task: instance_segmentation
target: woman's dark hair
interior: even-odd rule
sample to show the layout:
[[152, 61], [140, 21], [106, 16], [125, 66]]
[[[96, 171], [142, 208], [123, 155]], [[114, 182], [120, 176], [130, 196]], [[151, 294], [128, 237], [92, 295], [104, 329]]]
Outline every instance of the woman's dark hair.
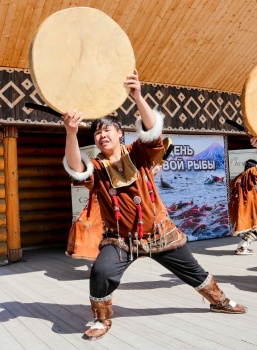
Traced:
[[104, 118], [97, 119], [92, 122], [91, 126], [91, 130], [93, 134], [94, 134], [96, 130], [100, 129], [103, 125], [108, 125], [106, 126], [114, 125], [114, 127], [118, 130], [122, 129], [121, 128], [121, 123], [116, 119], [118, 118], [110, 117], [102, 117]]
[[245, 166], [244, 171], [245, 171], [257, 165], [257, 161], [253, 159], [250, 159], [245, 162]]

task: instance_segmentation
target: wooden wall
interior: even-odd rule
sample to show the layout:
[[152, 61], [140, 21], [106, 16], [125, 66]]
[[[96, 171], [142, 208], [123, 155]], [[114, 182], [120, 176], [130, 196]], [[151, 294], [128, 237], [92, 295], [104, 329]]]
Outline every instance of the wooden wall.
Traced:
[[6, 215], [5, 194], [5, 189], [4, 178], [5, 180], [4, 171], [4, 156], [3, 137], [3, 133], [4, 132], [0, 131], [0, 263], [6, 259], [7, 251], [7, 241], [6, 220]]
[[22, 248], [28, 247], [45, 246], [50, 246], [66, 244], [72, 219], [70, 179], [62, 165], [62, 161], [64, 153], [65, 135], [56, 133], [27, 133], [19, 132], [18, 143], [18, 168], [19, 178], [18, 182], [19, 192], [21, 243]]
[[253, 0], [141, 0], [134, 1], [120, 0], [30, 0], [11, 1], [2, 0], [0, 4], [0, 31], [1, 35], [0, 48], [0, 66], [23, 68], [28, 68], [29, 47], [38, 27], [49, 16], [57, 11], [70, 7], [87, 6], [99, 9], [116, 21], [127, 34], [130, 40], [135, 53], [137, 67], [142, 81], [156, 83], [199, 87], [241, 93], [244, 82], [252, 68], [256, 65], [257, 59], [256, 30], [257, 2]]

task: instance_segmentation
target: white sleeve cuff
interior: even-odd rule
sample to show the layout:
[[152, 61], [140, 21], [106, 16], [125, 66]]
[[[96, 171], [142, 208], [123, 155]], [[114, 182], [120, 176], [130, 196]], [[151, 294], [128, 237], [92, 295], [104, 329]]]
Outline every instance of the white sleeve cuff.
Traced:
[[156, 116], [156, 120], [154, 125], [152, 129], [145, 131], [143, 130], [142, 121], [141, 117], [138, 117], [136, 122], [135, 125], [139, 138], [142, 142], [150, 142], [158, 139], [162, 133], [164, 118], [165, 117], [163, 113], [159, 111], [155, 110], [154, 111], [154, 112]]
[[69, 175], [74, 179], [82, 182], [92, 175], [94, 170], [94, 167], [89, 157], [86, 153], [82, 152], [81, 151], [81, 156], [82, 162], [86, 165], [87, 169], [86, 171], [82, 173], [74, 171], [74, 170], [70, 168], [67, 162], [66, 155], [63, 159], [63, 164], [64, 168]]

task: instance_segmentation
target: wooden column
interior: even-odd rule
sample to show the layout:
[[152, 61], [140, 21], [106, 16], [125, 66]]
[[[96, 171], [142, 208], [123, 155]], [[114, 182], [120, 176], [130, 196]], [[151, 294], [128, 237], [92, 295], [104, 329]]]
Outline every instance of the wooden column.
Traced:
[[19, 202], [18, 189], [18, 175], [17, 152], [17, 143], [18, 131], [16, 127], [12, 126], [5, 126], [4, 129], [4, 137], [3, 141], [4, 149], [5, 180], [5, 184], [6, 216], [7, 238], [7, 250], [8, 248], [7, 256], [9, 261], [17, 261], [22, 258], [22, 254], [20, 234]]

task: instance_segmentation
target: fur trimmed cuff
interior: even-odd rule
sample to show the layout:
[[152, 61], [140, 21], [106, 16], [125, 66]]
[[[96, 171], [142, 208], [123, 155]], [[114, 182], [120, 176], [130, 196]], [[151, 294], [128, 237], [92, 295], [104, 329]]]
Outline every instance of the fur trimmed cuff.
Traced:
[[162, 132], [163, 126], [164, 115], [162, 112], [155, 110], [154, 111], [154, 112], [156, 116], [156, 120], [154, 125], [152, 129], [145, 131], [143, 129], [141, 117], [138, 117], [136, 122], [135, 125], [139, 138], [142, 142], [150, 142], [158, 139], [160, 136]]
[[70, 168], [67, 162], [66, 155], [63, 159], [63, 164], [64, 168], [69, 175], [74, 179], [81, 182], [87, 179], [88, 179], [88, 177], [92, 175], [94, 170], [94, 167], [88, 156], [88, 155], [83, 152], [81, 152], [81, 156], [82, 162], [86, 165], [87, 169], [86, 171], [82, 173], [74, 171], [74, 170]]

